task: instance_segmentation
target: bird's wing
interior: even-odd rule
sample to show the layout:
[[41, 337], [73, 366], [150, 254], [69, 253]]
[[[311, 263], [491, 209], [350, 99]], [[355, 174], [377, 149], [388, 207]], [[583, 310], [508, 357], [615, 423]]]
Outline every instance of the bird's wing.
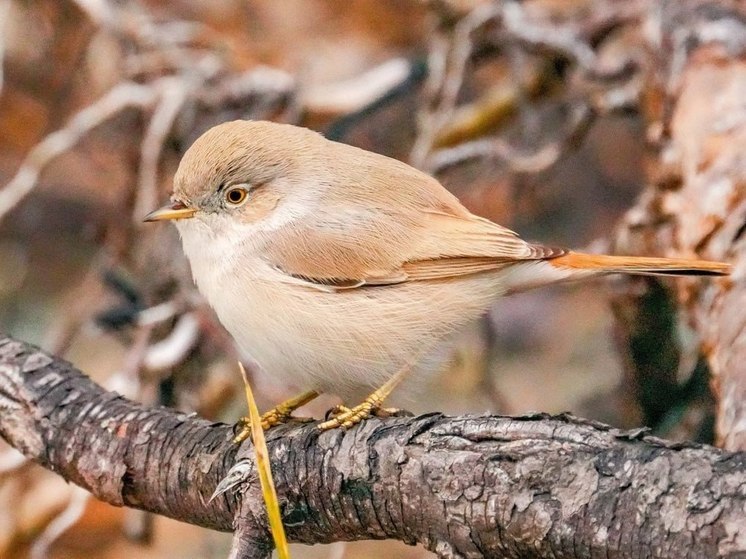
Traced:
[[544, 259], [562, 255], [566, 251], [528, 243], [508, 229], [472, 214], [456, 215], [437, 210], [424, 210], [415, 215], [397, 216], [386, 213], [363, 212], [355, 219], [341, 219], [336, 223], [324, 222], [324, 226], [296, 229], [276, 238], [269, 256], [270, 263], [285, 274], [289, 281], [325, 291], [341, 291], [366, 287], [382, 286], [414, 281], [432, 281], [496, 270], [519, 261]]
[[567, 251], [526, 242], [511, 230], [473, 214], [457, 215], [436, 211], [425, 211], [425, 217], [428, 233], [421, 241], [416, 251], [401, 266], [410, 281], [443, 279], [449, 277], [472, 274], [498, 269], [519, 261], [551, 258], [565, 253]]
[[[326, 166], [336, 167], [336, 176], [345, 178], [348, 188], [329, 189], [320, 195], [316, 206], [302, 218], [274, 233], [266, 254], [268, 261], [293, 281], [300, 281], [321, 289], [336, 291], [417, 281], [430, 281], [494, 270], [518, 261], [549, 258], [565, 252], [527, 243], [510, 230], [471, 213], [435, 179], [398, 161], [343, 145], [330, 143], [325, 153], [334, 155], [326, 160]], [[340, 165], [350, 159], [354, 155], [357, 166]]]

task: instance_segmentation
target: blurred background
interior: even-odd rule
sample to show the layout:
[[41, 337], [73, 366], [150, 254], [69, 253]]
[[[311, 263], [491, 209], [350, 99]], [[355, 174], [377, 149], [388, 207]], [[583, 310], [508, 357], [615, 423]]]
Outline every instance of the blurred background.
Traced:
[[[174, 227], [140, 222], [143, 216], [166, 199], [179, 158], [195, 138], [212, 125], [235, 118], [269, 119], [311, 127], [334, 139], [398, 158], [436, 175], [471, 210], [543, 243], [592, 250], [611, 250], [617, 222], [634, 203], [649, 177], [649, 128], [645, 121], [646, 84], [653, 72], [646, 42], [649, 2], [591, 0], [535, 0], [518, 3], [471, 0], [211, 0], [0, 0], [0, 330], [68, 359], [103, 385], [146, 403], [163, 403], [231, 423], [245, 412], [232, 342], [194, 289]], [[642, 284], [609, 280], [535, 291], [499, 301], [485, 319], [466, 330], [448, 368], [405, 406], [413, 411], [521, 413], [568, 411], [625, 428], [647, 424], [666, 437], [712, 440], [712, 408], [704, 369], [698, 366], [696, 349], [660, 362], [681, 391], [645, 396], [625, 375], [624, 297]], [[29, 464], [0, 440], [0, 556], [12, 558], [226, 557], [230, 536], [98, 503], [51, 473]], [[428, 557], [428, 552], [388, 541], [293, 548], [293, 557]], [[254, 374], [260, 405], [267, 409], [295, 391], [270, 385]], [[303, 411], [319, 417], [337, 401], [330, 397]], [[692, 333], [677, 324], [676, 335], [686, 347], [696, 347]]]

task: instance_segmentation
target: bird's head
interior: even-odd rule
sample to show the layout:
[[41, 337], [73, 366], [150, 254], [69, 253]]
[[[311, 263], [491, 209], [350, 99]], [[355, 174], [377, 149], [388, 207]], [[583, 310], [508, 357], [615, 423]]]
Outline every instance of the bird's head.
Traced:
[[237, 231], [243, 231], [247, 234], [260, 228], [271, 229], [294, 219], [312, 202], [314, 194], [307, 177], [315, 172], [311, 167], [317, 165], [319, 151], [323, 151], [323, 137], [313, 131], [293, 126], [261, 121], [233, 121], [216, 126], [199, 137], [185, 154], [175, 175], [173, 192], [169, 203], [147, 215], [145, 221], [173, 220], [183, 236], [193, 234], [216, 236], [233, 235]]

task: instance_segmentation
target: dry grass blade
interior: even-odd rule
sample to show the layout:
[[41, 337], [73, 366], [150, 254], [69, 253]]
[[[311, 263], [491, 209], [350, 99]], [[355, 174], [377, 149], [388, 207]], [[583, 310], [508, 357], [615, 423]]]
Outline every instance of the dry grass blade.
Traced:
[[264, 435], [261, 418], [243, 365], [239, 361], [239, 365], [245, 388], [246, 396], [248, 405], [252, 440], [254, 444], [256, 461], [263, 497], [267, 510], [268, 520], [279, 559], [290, 559], [287, 540], [281, 518], [279, 503], [271, 472], [269, 456]]

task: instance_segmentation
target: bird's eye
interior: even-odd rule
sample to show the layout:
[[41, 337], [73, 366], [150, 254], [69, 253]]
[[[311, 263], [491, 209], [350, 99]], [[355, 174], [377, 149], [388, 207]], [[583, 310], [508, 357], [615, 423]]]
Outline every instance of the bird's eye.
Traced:
[[235, 206], [242, 204], [246, 200], [248, 193], [246, 189], [242, 187], [235, 187], [228, 190], [225, 194], [225, 198], [228, 203]]

